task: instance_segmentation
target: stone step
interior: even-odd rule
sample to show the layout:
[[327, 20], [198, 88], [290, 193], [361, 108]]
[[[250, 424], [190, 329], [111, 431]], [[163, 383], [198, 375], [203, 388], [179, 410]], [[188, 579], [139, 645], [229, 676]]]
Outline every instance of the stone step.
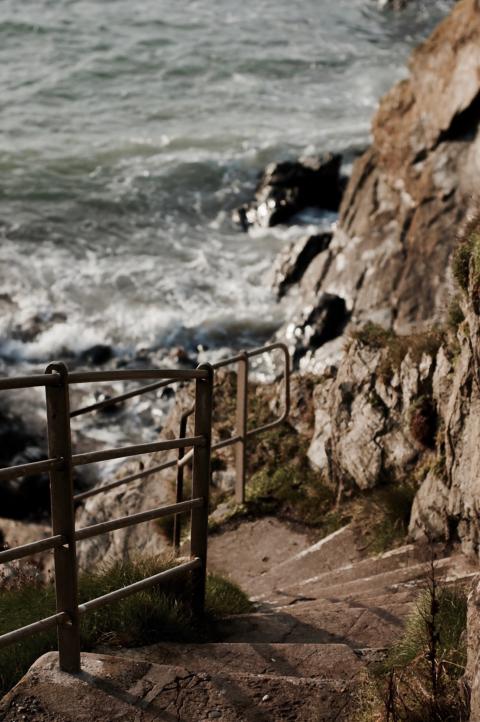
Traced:
[[353, 678], [363, 667], [358, 655], [349, 647], [343, 644], [292, 644], [262, 643], [254, 644], [239, 642], [233, 643], [178, 644], [174, 643], [157, 644], [133, 649], [123, 649], [119, 650], [103, 648], [98, 651], [157, 664], [168, 664], [183, 667], [189, 671], [216, 674], [227, 672], [248, 672], [254, 674], [266, 674], [277, 676], [346, 680]]
[[[343, 572], [315, 576], [296, 583], [272, 590], [267, 600], [280, 602], [287, 597], [295, 598], [300, 597], [345, 599], [346, 598], [359, 598], [364, 599], [370, 595], [378, 595], [385, 592], [411, 588], [419, 590], [427, 585], [431, 572], [430, 562], [425, 562], [381, 572], [377, 574], [352, 576], [350, 569], [346, 570], [346, 577], [342, 577]], [[473, 577], [476, 571], [474, 563], [461, 554], [436, 560], [435, 567], [436, 578], [444, 583], [456, 581], [460, 583]], [[369, 566], [361, 566], [361, 572], [367, 571]]]
[[326, 573], [338, 568], [358, 562], [365, 557], [366, 552], [359, 531], [349, 524], [336, 531], [312, 545], [302, 549], [292, 556], [274, 565], [270, 565], [269, 570], [251, 580], [247, 591], [256, 596], [271, 589], [273, 585], [280, 585], [288, 580], [292, 582], [324, 572]]
[[[330, 586], [364, 578], [369, 578], [387, 572], [405, 568], [413, 567], [417, 568], [419, 563], [427, 563], [430, 559], [431, 552], [428, 547], [421, 545], [407, 545], [374, 557], [371, 557], [346, 564], [339, 564], [334, 568], [329, 567], [329, 551], [325, 551], [321, 542], [300, 553], [284, 564], [275, 566], [271, 572], [259, 578], [253, 600], [265, 598], [273, 588], [287, 589], [297, 584], [302, 585], [308, 580], [313, 579], [320, 585]], [[335, 540], [332, 536], [322, 541], [332, 540], [328, 543], [333, 544]]]
[[59, 671], [56, 653], [52, 652], [40, 658], [19, 683], [0, 703], [0, 718], [4, 722], [110, 722], [204, 722], [214, 719], [229, 722], [290, 722], [300, 719], [304, 722], [339, 722], [351, 719], [355, 685], [351, 680], [324, 680], [264, 674], [238, 673], [196, 673], [174, 665], [159, 665], [127, 658], [95, 654], [82, 654], [82, 674], [70, 675]]
[[320, 599], [313, 602], [301, 603], [282, 608], [225, 618], [219, 626], [219, 633], [224, 641], [229, 642], [311, 644], [341, 644], [357, 650], [366, 647], [379, 648], [392, 644], [402, 632], [405, 620], [411, 609], [411, 603], [401, 602], [397, 604], [392, 601], [381, 606], [366, 603], [345, 601], [331, 602], [325, 599]]
[[208, 546], [208, 563], [209, 571], [222, 574], [236, 582], [249, 594], [254, 587], [257, 579], [271, 568], [310, 546], [310, 542], [306, 534], [293, 530], [291, 526], [273, 517], [268, 517], [257, 520], [251, 521], [244, 521], [238, 526], [210, 535]]

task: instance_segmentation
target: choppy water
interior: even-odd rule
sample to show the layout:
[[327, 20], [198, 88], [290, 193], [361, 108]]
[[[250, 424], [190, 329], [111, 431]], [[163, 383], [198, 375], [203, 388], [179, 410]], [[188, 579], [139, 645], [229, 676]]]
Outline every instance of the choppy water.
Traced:
[[[0, 7], [0, 94], [1, 112], [0, 163], [0, 332], [2, 355], [15, 359], [46, 361], [66, 349], [77, 351], [99, 342], [113, 344], [119, 353], [133, 353], [140, 347], [160, 348], [174, 344], [236, 347], [265, 340], [281, 321], [281, 314], [262, 278], [289, 231], [246, 236], [230, 223], [229, 210], [247, 198], [258, 170], [271, 160], [324, 150], [353, 152], [367, 144], [370, 119], [379, 96], [403, 74], [407, 54], [449, 8], [447, 0], [428, 0], [399, 15], [379, 11], [374, 0], [143, 0], [2, 0]], [[51, 321], [27, 338], [17, 332], [36, 315]]]

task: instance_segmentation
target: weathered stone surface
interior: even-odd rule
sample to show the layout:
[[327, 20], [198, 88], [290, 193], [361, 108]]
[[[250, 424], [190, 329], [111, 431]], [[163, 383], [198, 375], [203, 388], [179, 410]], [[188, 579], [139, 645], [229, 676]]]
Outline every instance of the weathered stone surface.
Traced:
[[299, 644], [277, 643], [269, 644], [231, 643], [220, 643], [190, 644], [160, 644], [129, 650], [121, 650], [120, 655], [160, 664], [168, 664], [186, 668], [190, 671], [212, 674], [222, 673], [227, 669], [231, 672], [243, 672], [247, 670], [252, 674], [266, 674], [280, 676], [320, 679], [352, 679], [362, 668], [362, 664], [351, 648], [342, 644]]
[[415, 465], [425, 449], [412, 435], [410, 429], [411, 405], [431, 386], [436, 360], [426, 355], [417, 363], [408, 354], [389, 380], [384, 378], [389, 351], [388, 347], [372, 348], [358, 339], [351, 342], [338, 367], [323, 374], [314, 390], [315, 428], [308, 454], [313, 464], [322, 471], [333, 486], [350, 486], [365, 489], [374, 487], [389, 478], [404, 477]]
[[309, 206], [334, 211], [338, 210], [343, 192], [343, 182], [340, 175], [341, 155], [327, 154], [322, 156], [300, 158], [298, 161], [288, 161], [270, 164], [264, 171], [256, 188], [254, 201], [243, 206], [235, 212], [234, 217], [245, 230], [252, 225], [267, 227], [285, 223], [295, 214]]
[[352, 698], [352, 684], [346, 679], [311, 679], [295, 677], [220, 671], [214, 674], [190, 671], [184, 668], [98, 654], [82, 654], [83, 672], [78, 675], [69, 675], [58, 670], [57, 654], [51, 653], [40, 658], [18, 685], [0, 703], [0, 718], [5, 722], [16, 722], [20, 719], [27, 722], [110, 722], [115, 719], [124, 722], [157, 722], [171, 720], [178, 722], [204, 722], [210, 719], [220, 719], [224, 722], [235, 722], [277, 720], [281, 722], [296, 720], [307, 722], [347, 720]]

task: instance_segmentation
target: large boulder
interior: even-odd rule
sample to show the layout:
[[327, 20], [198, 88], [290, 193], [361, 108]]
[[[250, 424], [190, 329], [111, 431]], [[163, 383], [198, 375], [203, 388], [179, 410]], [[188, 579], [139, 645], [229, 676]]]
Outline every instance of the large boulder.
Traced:
[[252, 225], [267, 227], [286, 223], [297, 213], [308, 207], [313, 207], [337, 212], [340, 204], [344, 187], [343, 179], [340, 174], [341, 156], [336, 154], [326, 154], [322, 156], [307, 157], [294, 161], [285, 161], [268, 165], [261, 176], [255, 192], [255, 197], [253, 201], [244, 205], [235, 212], [234, 217], [245, 230]]

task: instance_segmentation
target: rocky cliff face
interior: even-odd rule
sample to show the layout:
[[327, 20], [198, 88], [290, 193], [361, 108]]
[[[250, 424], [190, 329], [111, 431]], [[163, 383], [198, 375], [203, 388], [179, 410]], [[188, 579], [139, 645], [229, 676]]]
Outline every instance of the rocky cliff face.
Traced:
[[[284, 331], [294, 346], [305, 325], [305, 307], [314, 308], [324, 303], [325, 295], [341, 299], [352, 324], [373, 320], [402, 334], [442, 319], [450, 290], [448, 266], [455, 239], [455, 232], [479, 187], [480, 175], [480, 9], [476, 0], [461, 0], [428, 40], [413, 53], [409, 65], [409, 77], [395, 86], [382, 100], [372, 126], [373, 144], [356, 163], [341, 206], [339, 223], [332, 242], [312, 263], [301, 286], [302, 293], [292, 295], [293, 318]], [[315, 359], [322, 358], [325, 350], [310, 354], [309, 367], [315, 369]]]

